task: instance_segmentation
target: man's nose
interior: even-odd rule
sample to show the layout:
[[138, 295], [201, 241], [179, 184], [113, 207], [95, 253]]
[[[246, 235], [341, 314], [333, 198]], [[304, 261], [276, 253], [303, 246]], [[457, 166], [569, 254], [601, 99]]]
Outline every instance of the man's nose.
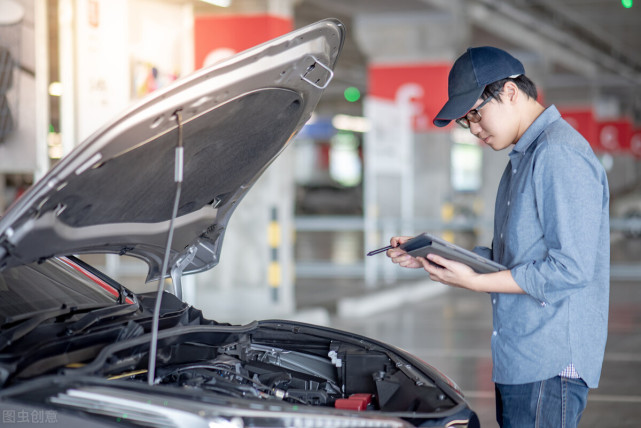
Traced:
[[471, 133], [478, 138], [480, 138], [479, 136], [482, 130], [480, 123], [470, 122], [470, 128], [469, 128]]

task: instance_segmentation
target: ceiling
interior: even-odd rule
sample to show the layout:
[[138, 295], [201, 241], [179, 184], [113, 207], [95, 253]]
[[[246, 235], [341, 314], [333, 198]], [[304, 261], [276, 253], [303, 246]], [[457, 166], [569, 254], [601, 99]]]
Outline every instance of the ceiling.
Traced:
[[626, 10], [619, 0], [349, 0], [300, 0], [295, 6], [294, 17], [296, 28], [327, 17], [335, 17], [344, 22], [347, 28], [347, 39], [332, 83], [324, 97], [324, 107], [355, 115], [361, 107], [358, 103], [349, 106], [342, 99], [342, 91], [348, 86], [357, 86], [365, 95], [367, 88], [367, 68], [368, 58], [354, 36], [354, 22], [364, 15], [393, 16], [432, 13], [436, 15], [445, 13], [461, 15], [468, 26], [467, 46], [490, 44], [539, 60], [544, 66], [538, 84], [546, 95], [546, 101], [556, 103], [589, 102], [603, 114], [624, 115], [635, 121], [637, 126], [641, 124], [641, 1]]

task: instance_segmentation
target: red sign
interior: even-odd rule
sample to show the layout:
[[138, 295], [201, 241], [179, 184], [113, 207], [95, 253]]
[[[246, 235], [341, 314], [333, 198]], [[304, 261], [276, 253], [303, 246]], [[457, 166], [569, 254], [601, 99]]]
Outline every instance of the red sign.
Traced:
[[572, 126], [590, 143], [594, 150], [597, 150], [598, 134], [597, 123], [591, 108], [582, 108], [566, 109], [558, 108], [563, 118]]
[[615, 120], [600, 122], [598, 124], [598, 145], [601, 150], [609, 152], [623, 152], [629, 150], [632, 131], [631, 123], [628, 120], [621, 119]]
[[637, 157], [641, 158], [641, 129], [636, 129], [631, 132], [630, 145], [629, 149], [632, 154], [636, 157]]
[[375, 97], [398, 102], [409, 102], [413, 111], [413, 122], [415, 132], [421, 132], [444, 129], [433, 125], [432, 121], [448, 99], [447, 89], [448, 85], [448, 75], [452, 64], [446, 63], [419, 63], [417, 64], [380, 65], [370, 65], [368, 72], [368, 95]]
[[258, 15], [226, 15], [196, 16], [194, 25], [195, 45], [195, 65], [197, 69], [244, 50], [292, 31], [293, 27], [291, 19], [287, 18], [264, 14]]
[[597, 121], [591, 108], [586, 107], [584, 108], [569, 108], [567, 109], [559, 108], [563, 118], [586, 138], [590, 143], [595, 152], [624, 153], [629, 153], [641, 158], [641, 129], [633, 130], [631, 122], [626, 119], [622, 119], [610, 120], [601, 122]]

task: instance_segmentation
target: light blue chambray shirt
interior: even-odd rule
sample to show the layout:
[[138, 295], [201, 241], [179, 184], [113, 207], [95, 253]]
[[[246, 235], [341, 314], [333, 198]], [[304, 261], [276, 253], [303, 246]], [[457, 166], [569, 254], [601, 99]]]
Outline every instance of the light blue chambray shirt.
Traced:
[[525, 132], [509, 155], [510, 160], [502, 177], [497, 194], [492, 249], [477, 247], [475, 251], [508, 267], [517, 283], [527, 295], [491, 293], [493, 312], [492, 352], [493, 358], [493, 382], [506, 384], [523, 384], [547, 379], [556, 376], [571, 363], [590, 388], [598, 387], [607, 336], [610, 252], [609, 225], [609, 192], [606, 174], [587, 141], [564, 120], [553, 105], [545, 110]]

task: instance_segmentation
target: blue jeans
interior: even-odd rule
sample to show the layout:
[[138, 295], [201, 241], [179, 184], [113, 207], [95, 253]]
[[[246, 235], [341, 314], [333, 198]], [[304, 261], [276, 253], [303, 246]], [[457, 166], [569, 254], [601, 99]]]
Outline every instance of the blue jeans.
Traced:
[[515, 385], [495, 384], [497, 421], [501, 428], [564, 428], [577, 427], [582, 414], [587, 404], [588, 388], [583, 380], [557, 376], [543, 381], [525, 384]]

